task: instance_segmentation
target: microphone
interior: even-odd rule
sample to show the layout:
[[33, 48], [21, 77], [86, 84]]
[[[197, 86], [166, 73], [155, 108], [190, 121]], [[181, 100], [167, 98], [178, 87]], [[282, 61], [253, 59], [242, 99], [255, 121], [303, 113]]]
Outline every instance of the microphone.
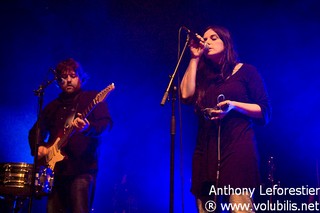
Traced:
[[189, 35], [191, 38], [192, 39], [197, 42], [200, 43], [201, 42], [203, 42], [206, 43], [197, 36], [200, 36], [202, 38], [199, 34], [195, 33], [186, 27], [184, 26], [182, 26], [182, 29], [186, 30]]

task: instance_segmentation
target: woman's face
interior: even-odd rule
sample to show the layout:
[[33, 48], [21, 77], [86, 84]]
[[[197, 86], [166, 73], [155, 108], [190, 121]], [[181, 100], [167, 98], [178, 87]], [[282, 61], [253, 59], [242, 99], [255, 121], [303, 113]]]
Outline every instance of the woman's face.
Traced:
[[216, 62], [219, 62], [220, 59], [224, 50], [224, 44], [222, 40], [220, 39], [218, 35], [214, 30], [210, 29], [205, 32], [203, 37], [207, 45], [204, 53], [206, 57]]

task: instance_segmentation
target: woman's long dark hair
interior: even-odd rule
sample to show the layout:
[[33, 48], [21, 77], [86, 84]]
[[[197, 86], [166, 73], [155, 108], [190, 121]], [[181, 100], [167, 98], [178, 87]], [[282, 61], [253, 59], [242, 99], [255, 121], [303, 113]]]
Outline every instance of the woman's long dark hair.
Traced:
[[230, 32], [225, 28], [218, 26], [210, 26], [206, 28], [205, 32], [210, 29], [216, 32], [221, 40], [223, 41], [224, 47], [223, 54], [218, 64], [215, 64], [203, 54], [200, 59], [196, 79], [196, 100], [195, 104], [197, 109], [202, 109], [202, 100], [205, 94], [206, 89], [209, 85], [209, 83], [213, 81], [218, 84], [224, 81], [231, 75], [233, 70], [235, 66], [238, 62], [237, 54], [234, 48], [233, 42], [231, 38]]

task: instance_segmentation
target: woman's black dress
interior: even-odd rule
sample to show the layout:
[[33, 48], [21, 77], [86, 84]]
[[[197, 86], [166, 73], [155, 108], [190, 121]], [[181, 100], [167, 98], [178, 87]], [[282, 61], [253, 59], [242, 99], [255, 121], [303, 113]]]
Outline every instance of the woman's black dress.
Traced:
[[[226, 100], [257, 104], [262, 108], [263, 119], [253, 119], [236, 111], [232, 110], [221, 120], [221, 159], [219, 183], [219, 187], [228, 186], [235, 188], [253, 188], [259, 186], [259, 170], [258, 166], [259, 162], [256, 146], [255, 134], [253, 128], [254, 123], [263, 125], [268, 122], [270, 115], [270, 102], [262, 79], [256, 68], [248, 64], [243, 64], [243, 66], [233, 75], [224, 82], [217, 85], [213, 83], [208, 87], [204, 99], [204, 107], [214, 107], [217, 103], [217, 98], [220, 94], [224, 95]], [[197, 196], [207, 196], [209, 187], [216, 183], [217, 165], [217, 150], [218, 122], [205, 119], [203, 115], [199, 112], [199, 121], [197, 143], [193, 157], [192, 174], [192, 183], [191, 192]]]

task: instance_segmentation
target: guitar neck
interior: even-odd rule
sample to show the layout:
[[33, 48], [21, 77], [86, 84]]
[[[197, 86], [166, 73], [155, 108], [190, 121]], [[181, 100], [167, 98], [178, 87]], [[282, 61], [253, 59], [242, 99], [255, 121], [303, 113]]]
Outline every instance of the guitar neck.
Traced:
[[[65, 145], [70, 137], [75, 133], [74, 128], [71, 124], [70, 127], [64, 130], [65, 131], [64, 135], [60, 138], [60, 140], [57, 144], [58, 148], [61, 149], [61, 147]], [[98, 103], [94, 100], [88, 105], [88, 106], [81, 114], [83, 119], [88, 117], [89, 115]]]
[[83, 119], [88, 117], [89, 115], [98, 103], [94, 102], [96, 101], [95, 100], [91, 101], [91, 102], [88, 107], [84, 110], [82, 114], [81, 114]]
[[[81, 114], [82, 119], [84, 119], [88, 117], [88, 116], [97, 105], [99, 103], [100, 103], [105, 100], [110, 91], [114, 90], [115, 87], [113, 83], [111, 84], [100, 92], [96, 96], [90, 103], [88, 106]], [[58, 147], [57, 148], [59, 149], [66, 144], [68, 140], [72, 135], [75, 132], [73, 127], [71, 124], [70, 127], [66, 129], [64, 129], [65, 133], [57, 144]]]

